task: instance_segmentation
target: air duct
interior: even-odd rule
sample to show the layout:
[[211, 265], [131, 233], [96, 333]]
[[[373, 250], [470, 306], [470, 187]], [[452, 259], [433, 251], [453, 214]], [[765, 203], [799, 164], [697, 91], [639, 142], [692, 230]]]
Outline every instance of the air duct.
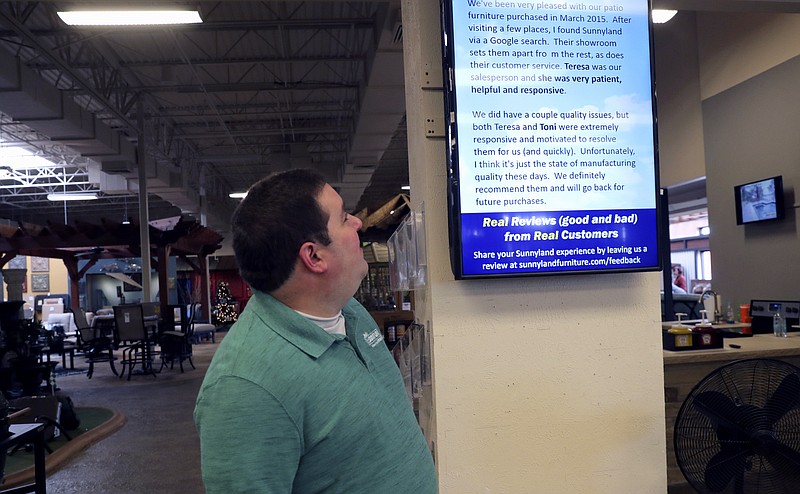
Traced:
[[[19, 58], [0, 50], [0, 110], [11, 118], [50, 138], [69, 147], [82, 156], [91, 158], [98, 163], [91, 162], [87, 170], [91, 181], [98, 184], [101, 191], [108, 194], [125, 194], [138, 191], [138, 170], [136, 148], [127, 138], [106, 125], [58, 89], [23, 64]], [[159, 164], [148, 158], [145, 165], [149, 191], [186, 212], [198, 212], [200, 201], [198, 192], [187, 186], [185, 174], [170, 164]]]
[[348, 151], [347, 164], [342, 167], [341, 181], [335, 184], [349, 211], [355, 208], [369, 182], [376, 167], [388, 146], [405, 114], [405, 97], [402, 40], [402, 28], [399, 24], [400, 14], [398, 9], [389, 12], [387, 8], [379, 41], [373, 58], [368, 68], [367, 83], [362, 93], [358, 119], [351, 145]]
[[68, 146], [80, 155], [100, 160], [127, 158], [133, 157], [133, 147], [117, 133], [101, 122], [58, 89], [25, 66], [20, 59], [0, 50], [0, 110], [14, 120], [23, 124], [53, 140]]

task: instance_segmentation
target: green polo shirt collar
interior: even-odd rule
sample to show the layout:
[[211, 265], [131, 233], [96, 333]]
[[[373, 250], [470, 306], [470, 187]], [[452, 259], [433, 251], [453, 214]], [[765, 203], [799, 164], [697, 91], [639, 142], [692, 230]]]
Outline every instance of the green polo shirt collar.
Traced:
[[[266, 313], [275, 317], [276, 324], [271, 324], [269, 320], [261, 319], [270, 329], [303, 352], [316, 359], [321, 356], [337, 341], [345, 338], [341, 335], [331, 335], [309, 320], [270, 295], [262, 292], [254, 291], [254, 295], [247, 304], [256, 303], [259, 310], [255, 313], [260, 314]], [[358, 315], [350, 306], [355, 301], [352, 299], [342, 310], [346, 325], [348, 338], [366, 366], [370, 368], [370, 359], [365, 354], [362, 344], [367, 344], [359, 339], [359, 335], [352, 334], [352, 328], [358, 327], [357, 321]]]

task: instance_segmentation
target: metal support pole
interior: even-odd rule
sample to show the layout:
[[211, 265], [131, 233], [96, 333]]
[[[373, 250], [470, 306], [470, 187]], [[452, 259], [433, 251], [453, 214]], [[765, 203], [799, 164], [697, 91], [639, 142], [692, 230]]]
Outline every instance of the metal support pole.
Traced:
[[145, 142], [144, 111], [142, 97], [140, 96], [137, 102], [137, 121], [138, 129], [137, 152], [138, 177], [139, 185], [139, 220], [141, 251], [142, 271], [142, 284], [143, 290], [142, 301], [147, 302], [153, 301], [151, 294], [151, 256], [149, 230], [149, 211], [147, 185]]

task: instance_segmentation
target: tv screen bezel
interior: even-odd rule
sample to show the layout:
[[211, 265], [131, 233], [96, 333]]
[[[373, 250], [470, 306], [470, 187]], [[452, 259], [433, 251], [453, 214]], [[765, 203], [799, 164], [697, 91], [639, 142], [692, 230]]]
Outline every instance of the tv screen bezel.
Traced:
[[[734, 186], [734, 199], [737, 225], [747, 225], [772, 222], [773, 221], [780, 220], [785, 218], [785, 208], [782, 175], [777, 175], [741, 184]], [[775, 191], [775, 217], [767, 218], [762, 218], [749, 221], [745, 221], [743, 217], [741, 189], [745, 187], [772, 180]]]
[[[650, 94], [653, 118], [652, 126], [654, 158], [654, 176], [653, 191], [654, 199], [656, 263], [640, 267], [543, 271], [531, 271], [516, 273], [482, 274], [464, 274], [463, 262], [461, 201], [459, 182], [458, 145], [455, 138], [457, 123], [456, 119], [457, 111], [454, 83], [454, 51], [453, 41], [453, 2], [459, 0], [440, 0], [440, 13], [442, 40], [442, 69], [444, 96], [447, 182], [448, 236], [449, 240], [451, 267], [456, 280], [572, 275], [611, 274], [662, 271], [665, 265], [663, 253], [669, 249], [669, 238], [662, 221], [667, 210], [660, 199], [661, 192], [659, 166], [658, 122], [656, 108], [655, 51], [653, 25], [652, 21], [648, 22], [650, 61], [649, 67], [651, 87]], [[648, 13], [651, 9], [652, 1], [646, 0]]]

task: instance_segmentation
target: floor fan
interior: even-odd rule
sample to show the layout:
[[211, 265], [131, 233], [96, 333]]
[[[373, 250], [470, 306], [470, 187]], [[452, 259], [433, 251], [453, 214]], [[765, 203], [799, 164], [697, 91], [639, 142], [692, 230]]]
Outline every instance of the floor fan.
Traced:
[[674, 448], [678, 465], [690, 485], [700, 493], [749, 494], [800, 493], [800, 368], [779, 360], [765, 359], [752, 359], [733, 362], [715, 370], [702, 379], [687, 396], [676, 418], [674, 429]]

